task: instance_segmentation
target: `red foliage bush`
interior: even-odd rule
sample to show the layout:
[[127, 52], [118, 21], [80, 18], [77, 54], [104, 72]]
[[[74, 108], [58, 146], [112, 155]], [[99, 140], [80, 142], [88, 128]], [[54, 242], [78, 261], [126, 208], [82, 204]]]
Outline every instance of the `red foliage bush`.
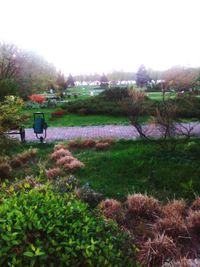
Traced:
[[59, 110], [59, 111], [52, 112], [51, 115], [52, 118], [57, 117], [59, 117], [64, 115], [67, 113], [63, 110]]
[[30, 96], [29, 97], [30, 101], [40, 104], [41, 104], [45, 101], [45, 97], [43, 95], [39, 95], [35, 94]]

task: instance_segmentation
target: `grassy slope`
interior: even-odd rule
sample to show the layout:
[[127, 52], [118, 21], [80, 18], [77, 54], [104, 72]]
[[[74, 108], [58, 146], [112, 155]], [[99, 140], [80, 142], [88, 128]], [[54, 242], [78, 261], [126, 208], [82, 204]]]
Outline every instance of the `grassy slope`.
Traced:
[[[73, 174], [80, 179], [82, 184], [89, 183], [92, 188], [108, 197], [112, 197], [122, 199], [129, 193], [138, 192], [146, 192], [152, 194], [160, 199], [173, 198], [174, 196], [178, 198], [183, 197], [190, 198], [194, 198], [194, 191], [200, 195], [200, 182], [199, 178], [200, 168], [200, 152], [199, 147], [200, 141], [198, 141], [194, 151], [184, 150], [184, 145], [180, 146], [177, 152], [171, 153], [160, 151], [158, 146], [153, 143], [137, 141], [120, 141], [112, 146], [109, 150], [105, 151], [85, 150], [74, 151], [73, 154], [79, 159], [85, 163], [85, 168]], [[39, 148], [38, 157], [36, 161], [32, 161], [27, 167], [16, 171], [15, 177], [23, 177], [25, 171], [27, 176], [32, 174], [37, 175], [39, 172], [36, 162], [45, 162], [47, 158], [47, 154], [51, 153], [54, 144], [31, 144], [34, 147]], [[10, 148], [10, 152], [12, 155], [30, 147], [30, 144], [27, 144], [25, 146]]]

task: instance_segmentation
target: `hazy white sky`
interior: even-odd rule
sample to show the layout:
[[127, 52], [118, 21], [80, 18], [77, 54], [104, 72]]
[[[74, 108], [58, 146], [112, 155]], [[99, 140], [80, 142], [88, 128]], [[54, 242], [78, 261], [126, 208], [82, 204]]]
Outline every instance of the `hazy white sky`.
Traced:
[[44, 56], [47, 60], [53, 63], [66, 74], [105, 72], [115, 70], [135, 71], [140, 64], [156, 69], [165, 69], [175, 65], [181, 65], [200, 66], [200, 0], [0, 0], [0, 40], [5, 41], [11, 41], [23, 48], [33, 50]]

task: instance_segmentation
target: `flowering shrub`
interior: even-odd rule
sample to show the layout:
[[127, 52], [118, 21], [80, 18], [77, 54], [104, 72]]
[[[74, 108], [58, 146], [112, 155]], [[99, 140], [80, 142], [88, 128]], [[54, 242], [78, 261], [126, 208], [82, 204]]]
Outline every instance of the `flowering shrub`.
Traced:
[[41, 104], [46, 100], [44, 96], [43, 95], [39, 95], [35, 94], [30, 96], [29, 97], [30, 101], [36, 103]]

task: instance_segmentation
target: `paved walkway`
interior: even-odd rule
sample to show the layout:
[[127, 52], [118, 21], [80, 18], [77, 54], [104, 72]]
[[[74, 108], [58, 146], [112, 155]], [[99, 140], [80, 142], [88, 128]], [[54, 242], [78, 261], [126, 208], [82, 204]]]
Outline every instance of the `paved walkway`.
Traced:
[[[49, 127], [47, 130], [47, 136], [46, 141], [67, 140], [79, 138], [106, 138], [129, 139], [135, 139], [139, 136], [137, 131], [134, 126], [114, 125], [107, 125], [103, 126], [94, 126], [76, 127], [78, 126], [70, 127]], [[181, 132], [181, 131], [186, 133], [192, 126], [192, 133], [196, 135], [200, 135], [200, 124], [194, 123], [183, 123], [181, 127], [179, 126], [177, 132]], [[161, 132], [156, 126], [152, 124], [150, 125], [145, 125], [144, 128], [145, 131], [149, 136], [158, 137], [160, 136]], [[28, 128], [26, 131], [26, 141], [35, 141], [37, 140], [32, 128]], [[19, 138], [19, 136], [14, 135], [13, 138]]]

